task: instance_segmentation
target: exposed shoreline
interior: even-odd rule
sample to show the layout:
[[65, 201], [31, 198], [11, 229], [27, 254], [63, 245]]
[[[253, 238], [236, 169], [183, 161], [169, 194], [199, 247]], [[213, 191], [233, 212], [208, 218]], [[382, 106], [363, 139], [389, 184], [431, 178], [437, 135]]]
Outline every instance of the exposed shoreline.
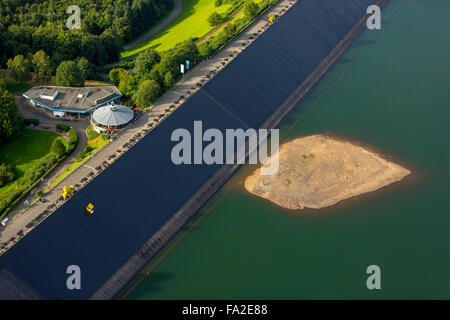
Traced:
[[305, 208], [319, 209], [335, 205], [343, 200], [375, 191], [402, 180], [412, 172], [366, 148], [349, 142], [321, 135], [313, 135], [295, 139], [282, 145], [278, 153], [280, 164], [280, 168], [277, 174], [270, 176], [261, 175], [259, 169], [245, 181], [245, 189], [252, 194], [270, 201], [284, 208], [291, 210], [301, 210]]

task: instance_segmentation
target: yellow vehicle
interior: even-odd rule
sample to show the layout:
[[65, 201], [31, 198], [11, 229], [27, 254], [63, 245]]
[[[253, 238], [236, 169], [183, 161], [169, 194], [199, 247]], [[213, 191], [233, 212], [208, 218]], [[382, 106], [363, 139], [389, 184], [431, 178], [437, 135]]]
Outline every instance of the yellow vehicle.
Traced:
[[92, 215], [94, 212], [94, 205], [90, 203], [89, 203], [87, 207], [85, 209], [85, 214], [90, 215]]
[[269, 14], [268, 19], [268, 21], [272, 23], [273, 22], [275, 21], [275, 15], [271, 14]]
[[64, 199], [65, 200], [71, 198], [72, 194], [73, 196], [74, 190], [74, 186], [70, 186], [70, 188], [68, 188], [65, 186], [64, 185], [63, 190], [62, 194], [61, 194]]

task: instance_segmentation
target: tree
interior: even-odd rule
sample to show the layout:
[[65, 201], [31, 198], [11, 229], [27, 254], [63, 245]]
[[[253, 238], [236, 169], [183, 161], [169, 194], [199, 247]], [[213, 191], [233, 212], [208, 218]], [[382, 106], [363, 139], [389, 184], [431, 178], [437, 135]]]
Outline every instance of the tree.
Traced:
[[158, 84], [162, 85], [164, 84], [164, 80], [158, 68], [153, 68], [150, 72], [148, 79], [156, 81]]
[[1, 143], [11, 138], [19, 131], [23, 121], [21, 116], [18, 112], [14, 97], [6, 90], [0, 88], [0, 143]]
[[122, 75], [120, 81], [118, 88], [119, 91], [126, 95], [131, 96], [135, 93], [137, 86], [137, 82], [135, 77], [127, 72], [127, 73]]
[[123, 40], [116, 32], [111, 29], [106, 29], [101, 35], [100, 37], [104, 46], [105, 49], [108, 54], [109, 61], [107, 62], [112, 62], [116, 60], [120, 57], [120, 53], [122, 50], [123, 44]]
[[[120, 38], [126, 40], [130, 40], [132, 36], [133, 33], [130, 25], [128, 25], [127, 19], [124, 17], [115, 17], [112, 24], [111, 28], [107, 29], [112, 31], [117, 34]], [[134, 16], [129, 18], [134, 19]]]
[[199, 50], [194, 40], [190, 39], [177, 44], [174, 48], [164, 52], [161, 56], [161, 60], [159, 64], [154, 67], [158, 69], [161, 75], [165, 75], [169, 70], [174, 78], [178, 77], [181, 73], [180, 72], [180, 64], [184, 64], [186, 60], [190, 61], [190, 64], [193, 65], [198, 61], [199, 55]]
[[170, 71], [175, 77], [179, 75], [180, 73], [180, 67], [177, 60], [175, 55], [174, 54], [169, 52], [165, 52], [163, 57], [162, 58], [160, 63], [156, 66], [154, 67], [157, 68], [160, 72], [160, 74], [165, 74]]
[[223, 31], [227, 38], [231, 38], [234, 34], [236, 32], [236, 28], [234, 24], [230, 23], [229, 23], [224, 26]]
[[58, 158], [62, 157], [65, 153], [66, 151], [66, 147], [62, 141], [60, 141], [62, 140], [58, 138], [54, 140], [51, 146], [51, 152]]
[[81, 46], [80, 51], [81, 51], [79, 55], [85, 58], [90, 62], [94, 64], [100, 65], [104, 64], [108, 62], [109, 58], [101, 38], [97, 36], [90, 34], [83, 34], [81, 41]]
[[144, 108], [149, 106], [159, 97], [160, 91], [160, 86], [156, 81], [152, 80], [146, 80], [141, 83], [135, 95], [135, 100], [138, 105]]
[[56, 84], [60, 86], [76, 87], [80, 87], [84, 85], [85, 80], [79, 67], [74, 61], [63, 61], [58, 67], [56, 71]]
[[135, 70], [138, 76], [142, 78], [149, 79], [150, 79], [150, 73], [152, 69], [156, 64], [160, 62], [161, 58], [158, 52], [153, 49], [148, 49], [139, 54], [136, 60], [135, 65]]
[[222, 0], [215, 0], [215, 7], [220, 7], [222, 4]]
[[7, 83], [5, 75], [4, 76], [3, 72], [0, 71], [0, 88], [5, 88]]
[[111, 83], [117, 86], [119, 83], [122, 77], [128, 74], [128, 71], [122, 68], [115, 68], [110, 70], [109, 75]]
[[215, 48], [214, 43], [215, 45], [215, 39], [214, 37], [210, 37], [209, 39], [198, 45], [199, 55], [203, 57], [208, 57], [214, 52]]
[[42, 50], [39, 50], [33, 55], [32, 60], [34, 71], [37, 77], [37, 80], [44, 83], [48, 82], [51, 78], [51, 73], [50, 59], [48, 55]]
[[169, 88], [173, 86], [174, 82], [174, 80], [171, 72], [169, 71], [165, 74], [164, 79], [164, 86], [167, 88]]
[[58, 35], [56, 42], [57, 46], [55, 56], [59, 58], [57, 58], [56, 63], [63, 62], [61, 61], [71, 60], [78, 56], [81, 45], [81, 39], [82, 35], [81, 31], [76, 29], [71, 30], [65, 30]]
[[217, 12], [213, 12], [208, 16], [207, 21], [212, 27], [219, 25], [222, 21], [223, 20], [222, 16], [218, 13]]
[[25, 82], [31, 79], [31, 75], [30, 68], [31, 67], [30, 63], [31, 62], [26, 59], [25, 59], [23, 55], [16, 55], [13, 59], [9, 59], [7, 63], [8, 68], [11, 72], [12, 77], [16, 80], [20, 82]]
[[181, 64], [185, 62], [185, 60], [188, 60], [192, 62], [190, 63], [195, 63], [199, 56], [199, 50], [193, 38], [187, 40], [177, 44], [177, 45], [174, 51], [178, 63]]
[[81, 73], [83, 79], [91, 79], [94, 75], [94, 68], [93, 66], [86, 58], [82, 57], [76, 60], [77, 65]]
[[57, 46], [57, 40], [58, 34], [64, 32], [63, 28], [59, 23], [47, 21], [45, 25], [41, 24], [34, 32], [32, 35], [32, 47], [34, 51], [43, 50], [44, 52], [53, 53]]
[[252, 1], [247, 1], [245, 5], [244, 6], [244, 15], [250, 18], [250, 19], [254, 19], [258, 14], [260, 9], [259, 6], [259, 5]]
[[15, 178], [15, 175], [13, 171], [9, 165], [1, 164], [0, 165], [0, 187], [2, 187], [6, 184], [11, 181]]
[[44, 51], [51, 57], [52, 65], [56, 67], [63, 61], [74, 60], [78, 57], [84, 57], [91, 63], [99, 66], [116, 61], [120, 56], [124, 41], [134, 38], [157, 23], [173, 6], [172, 0], [137, 0], [95, 1], [91, 0], [79, 1], [83, 16], [81, 30], [68, 30], [65, 25], [67, 18], [67, 1], [41, 0], [37, 1], [21, 0], [3, 0], [0, 6], [0, 64], [4, 65], [8, 59], [20, 54], [24, 56], [29, 52], [35, 53], [40, 50]]
[[[23, 24], [12, 24], [7, 27], [11, 40], [17, 41], [18, 43], [25, 44], [28, 46], [31, 44], [32, 33], [34, 32], [35, 27]], [[22, 52], [23, 54], [27, 52]]]

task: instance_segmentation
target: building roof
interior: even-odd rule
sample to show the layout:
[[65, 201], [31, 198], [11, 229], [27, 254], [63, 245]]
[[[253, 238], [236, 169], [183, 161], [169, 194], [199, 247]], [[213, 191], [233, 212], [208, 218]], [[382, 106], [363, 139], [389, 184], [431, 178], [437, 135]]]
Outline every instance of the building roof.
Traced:
[[55, 87], [46, 87], [42, 90], [41, 95], [53, 96], [56, 93], [58, 93], [58, 89]]
[[[32, 88], [22, 95], [26, 98], [30, 99], [41, 106], [53, 111], [57, 111], [81, 113], [85, 113], [100, 106], [110, 102], [122, 96], [119, 90], [114, 86], [82, 87], [71, 87], [49, 86], [38, 86]], [[55, 99], [49, 99], [49, 97], [54, 95], [56, 93]]]
[[98, 124], [106, 126], [119, 126], [127, 123], [132, 120], [134, 115], [133, 111], [129, 108], [121, 105], [106, 105], [95, 110], [92, 116], [93, 120]]

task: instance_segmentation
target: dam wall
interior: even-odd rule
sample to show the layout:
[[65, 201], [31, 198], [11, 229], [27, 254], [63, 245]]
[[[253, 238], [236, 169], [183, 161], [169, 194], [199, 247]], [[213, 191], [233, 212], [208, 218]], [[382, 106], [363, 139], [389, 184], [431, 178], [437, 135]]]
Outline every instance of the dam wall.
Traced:
[[[203, 129], [216, 128], [224, 132], [227, 128], [274, 128], [281, 119], [314, 84], [347, 48], [365, 26], [364, 16], [367, 8], [375, 0], [300, 0], [294, 6], [219, 73], [170, 116], [103, 172], [77, 193], [30, 233], [0, 257], [0, 274], [14, 274], [14, 283], [20, 283], [21, 296], [24, 288], [34, 288], [28, 296], [52, 299], [107, 299], [113, 297], [179, 230], [231, 176], [239, 166], [203, 165], [173, 165], [170, 156], [172, 147], [171, 134], [176, 128], [185, 128], [192, 133], [194, 120], [203, 120]], [[66, 270], [69, 265], [79, 265], [83, 282], [81, 290], [68, 290], [66, 284], [67, 275]], [[82, 211], [91, 201], [95, 206], [96, 213], [92, 216], [83, 216]], [[7, 292], [0, 292], [1, 297]]]

